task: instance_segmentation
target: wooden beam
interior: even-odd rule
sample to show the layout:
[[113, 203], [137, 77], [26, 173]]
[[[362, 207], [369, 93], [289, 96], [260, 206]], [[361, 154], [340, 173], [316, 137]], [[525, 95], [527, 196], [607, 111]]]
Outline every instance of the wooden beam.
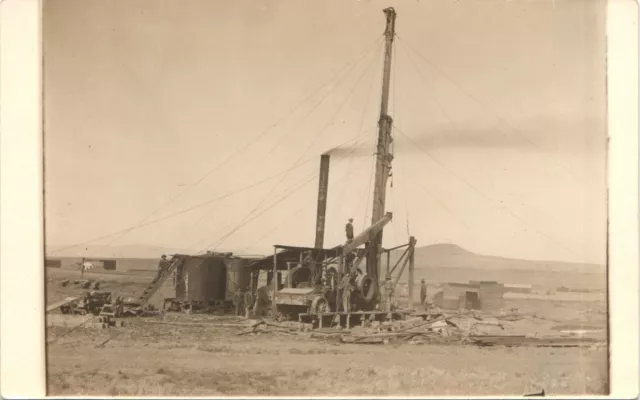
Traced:
[[277, 314], [276, 298], [277, 288], [277, 247], [274, 247], [273, 264], [272, 287], [273, 292], [272, 295], [272, 318], [275, 318]]
[[399, 245], [395, 247], [388, 249], [383, 249], [383, 251], [387, 252], [387, 253], [391, 251], [406, 247], [410, 245], [410, 243], [406, 243], [408, 244]]
[[393, 287], [394, 291], [398, 283], [398, 282], [400, 279], [404, 270], [410, 259], [408, 256], [404, 261], [402, 266], [394, 282]]
[[412, 235], [410, 238], [410, 246], [408, 247], [409, 251], [409, 269], [408, 273], [409, 295], [409, 309], [413, 309], [414, 303], [413, 299], [414, 283], [414, 274], [415, 252], [415, 248], [416, 240]]
[[409, 248], [407, 248], [403, 253], [399, 259], [391, 270], [388, 274], [387, 277], [390, 277], [400, 263], [400, 261], [401, 263], [407, 254], [408, 254]]
[[356, 237], [350, 242], [345, 244], [342, 248], [342, 254], [350, 253], [360, 246], [364, 244], [369, 240], [371, 235], [381, 232], [385, 225], [389, 223], [392, 219], [392, 213], [388, 212], [382, 218], [372, 225], [363, 231]]

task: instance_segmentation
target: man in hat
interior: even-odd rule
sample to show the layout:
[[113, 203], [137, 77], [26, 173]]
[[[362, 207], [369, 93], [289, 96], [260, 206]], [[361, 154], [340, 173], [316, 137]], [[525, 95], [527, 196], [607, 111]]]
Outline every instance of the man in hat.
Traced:
[[353, 218], [349, 218], [348, 222], [346, 225], [345, 229], [346, 233], [347, 243], [349, 243], [354, 239]]
[[158, 265], [158, 272], [156, 280], [160, 278], [165, 272], [168, 269], [169, 265], [169, 261], [167, 260], [167, 256], [163, 254], [160, 261]]
[[422, 279], [421, 282], [421, 289], [420, 294], [421, 304], [424, 308], [426, 304], [427, 291], [427, 288], [426, 283], [424, 279]]

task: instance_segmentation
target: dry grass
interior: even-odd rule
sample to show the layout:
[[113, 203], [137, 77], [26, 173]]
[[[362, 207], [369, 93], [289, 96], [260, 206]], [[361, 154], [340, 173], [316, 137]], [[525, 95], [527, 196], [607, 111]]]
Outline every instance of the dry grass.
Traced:
[[[363, 395], [516, 395], [544, 388], [549, 395], [606, 394], [607, 349], [493, 348], [480, 348], [468, 346], [420, 345], [343, 345], [335, 342], [311, 340], [305, 337], [264, 334], [249, 336], [236, 336], [237, 328], [221, 325], [233, 323], [233, 318], [198, 315], [175, 315], [164, 318], [168, 322], [197, 322], [203, 326], [155, 324], [132, 318], [130, 326], [108, 330], [78, 329], [70, 333], [67, 328], [48, 328], [48, 340], [58, 339], [47, 347], [48, 367], [48, 389], [50, 395], [131, 396], [199, 396], [230, 395], [240, 396], [295, 395]], [[534, 306], [550, 316], [570, 321], [585, 315], [584, 305], [535, 302]], [[140, 289], [147, 280], [140, 277], [115, 276], [106, 282], [110, 290]], [[68, 296], [57, 283], [62, 277], [53, 277], [50, 283], [49, 302], [53, 296]], [[520, 309], [529, 304], [520, 299]]]
[[[149, 324], [140, 321], [128, 328], [109, 331], [80, 330], [62, 338], [48, 347], [48, 386], [51, 395], [222, 395], [256, 396], [271, 395], [460, 395], [519, 394], [542, 387], [550, 394], [606, 393], [606, 353], [604, 349], [492, 348], [487, 349], [465, 346], [415, 345], [342, 345], [334, 342], [312, 341], [305, 338], [264, 334], [252, 336], [236, 336], [234, 328], [216, 326], [212, 319], [210, 328]], [[64, 329], [52, 328], [49, 333], [54, 338]], [[95, 347], [110, 337], [110, 341], [103, 347]]]

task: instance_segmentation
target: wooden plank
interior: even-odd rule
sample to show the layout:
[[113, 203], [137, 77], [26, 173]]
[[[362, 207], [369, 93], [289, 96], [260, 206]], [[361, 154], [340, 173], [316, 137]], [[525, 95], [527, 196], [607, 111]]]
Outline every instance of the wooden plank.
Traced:
[[77, 296], [75, 297], [68, 297], [61, 301], [56, 302], [51, 304], [47, 306], [46, 311], [47, 312], [53, 311], [54, 310], [64, 305], [70, 304], [71, 303], [79, 299], [81, 297]]
[[359, 338], [360, 337], [348, 336], [342, 336], [340, 340], [344, 343], [370, 344], [375, 344], [384, 343], [389, 340], [387, 339], [382, 337], [378, 337], [370, 336]]

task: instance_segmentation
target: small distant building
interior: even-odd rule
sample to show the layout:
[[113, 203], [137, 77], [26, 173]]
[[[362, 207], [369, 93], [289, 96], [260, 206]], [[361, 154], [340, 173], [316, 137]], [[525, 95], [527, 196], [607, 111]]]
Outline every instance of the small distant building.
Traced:
[[62, 260], [58, 259], [46, 259], [45, 262], [45, 267], [48, 268], [61, 268], [62, 266]]
[[449, 310], [463, 309], [492, 311], [501, 309], [503, 303], [504, 285], [494, 281], [472, 281], [468, 283], [458, 283], [450, 282], [443, 285], [442, 290], [434, 295], [434, 304], [439, 308]]
[[117, 261], [115, 260], [104, 260], [102, 261], [103, 265], [103, 268], [106, 270], [116, 270], [117, 268]]

